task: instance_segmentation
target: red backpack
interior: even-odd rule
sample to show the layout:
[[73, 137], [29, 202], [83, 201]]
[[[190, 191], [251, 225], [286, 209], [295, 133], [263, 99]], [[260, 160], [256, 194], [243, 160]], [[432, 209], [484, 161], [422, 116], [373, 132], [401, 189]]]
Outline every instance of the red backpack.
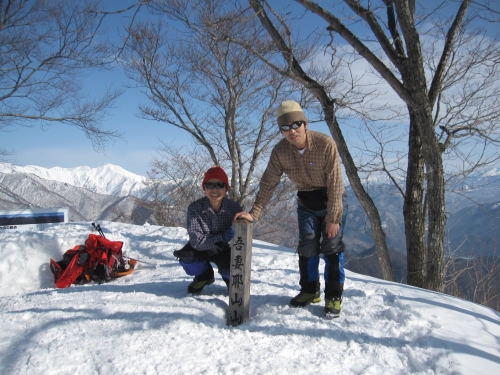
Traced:
[[57, 288], [64, 288], [68, 287], [72, 284], [80, 284], [92, 281], [100, 283], [108, 282], [116, 278], [130, 274], [134, 270], [137, 260], [129, 259], [128, 263], [129, 267], [128, 270], [122, 252], [123, 242], [119, 241], [111, 241], [105, 238], [98, 225], [100, 235], [90, 234], [84, 245], [78, 245], [64, 253], [61, 261], [57, 262], [50, 258], [50, 268], [54, 276], [54, 280]]

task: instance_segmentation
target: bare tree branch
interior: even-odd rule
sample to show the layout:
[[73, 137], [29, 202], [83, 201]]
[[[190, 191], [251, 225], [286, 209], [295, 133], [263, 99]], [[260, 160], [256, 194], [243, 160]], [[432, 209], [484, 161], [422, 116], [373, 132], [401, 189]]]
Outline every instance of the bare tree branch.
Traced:
[[107, 89], [101, 98], [87, 99], [88, 95], [83, 92], [83, 84], [89, 68], [104, 69], [111, 60], [112, 50], [99, 41], [103, 16], [98, 14], [98, 1], [75, 2], [35, 0], [29, 1], [13, 0], [0, 3], [0, 105], [0, 130], [14, 129], [19, 126], [32, 126], [38, 122], [42, 127], [57, 122], [76, 127], [84, 132], [97, 150], [102, 150], [108, 141], [121, 137], [120, 131], [106, 130], [102, 124], [117, 97], [121, 94], [120, 90]]

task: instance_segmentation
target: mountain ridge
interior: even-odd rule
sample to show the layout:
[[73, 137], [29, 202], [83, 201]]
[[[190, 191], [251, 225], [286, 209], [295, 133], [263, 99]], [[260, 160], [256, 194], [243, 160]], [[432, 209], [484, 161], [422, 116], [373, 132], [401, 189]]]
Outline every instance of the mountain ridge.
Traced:
[[118, 196], [97, 193], [84, 188], [53, 180], [46, 180], [33, 174], [15, 173], [0, 173], [0, 210], [13, 210], [37, 208], [68, 208], [70, 221], [94, 221], [99, 220], [120, 221], [125, 223], [144, 224], [151, 214], [148, 210], [139, 205], [133, 196]]
[[143, 183], [146, 177], [134, 174], [117, 165], [111, 164], [105, 164], [99, 167], [93, 168], [86, 166], [71, 168], [64, 168], [60, 167], [46, 168], [32, 165], [22, 166], [18, 166], [8, 163], [0, 163], [0, 173], [9, 174], [32, 174], [40, 178], [70, 184], [76, 187], [80, 187], [99, 194], [107, 194], [117, 196], [129, 196], [144, 197], [147, 195], [145, 187]]
[[[108, 220], [116, 220], [120, 217], [123, 222], [139, 224], [147, 220], [148, 215], [134, 198], [147, 199], [148, 193], [143, 182], [146, 178], [130, 172], [117, 165], [108, 164], [95, 168], [88, 167], [64, 168], [59, 167], [45, 168], [31, 165], [22, 167], [0, 162], [0, 209], [23, 209], [31, 207], [72, 207], [71, 216], [77, 220], [93, 220], [104, 217]], [[448, 229], [447, 242], [451, 252], [460, 247], [459, 255], [469, 255], [474, 251], [492, 253], [491, 249], [496, 243], [496, 228], [500, 227], [500, 221], [496, 204], [500, 202], [500, 170], [495, 168], [476, 175], [455, 194], [451, 191], [447, 192]], [[401, 253], [405, 253], [406, 245], [402, 208], [403, 199], [400, 193], [393, 185], [381, 183], [377, 184], [372, 182], [366, 188], [379, 210], [382, 222], [387, 235], [388, 246]], [[344, 239], [353, 254], [357, 254], [373, 246], [369, 221], [363, 208], [357, 200], [352, 188], [347, 184], [346, 189], [349, 199], [349, 209]], [[69, 191], [69, 186], [82, 190]], [[87, 191], [98, 195], [89, 197]], [[24, 178], [28, 179], [22, 184]]]

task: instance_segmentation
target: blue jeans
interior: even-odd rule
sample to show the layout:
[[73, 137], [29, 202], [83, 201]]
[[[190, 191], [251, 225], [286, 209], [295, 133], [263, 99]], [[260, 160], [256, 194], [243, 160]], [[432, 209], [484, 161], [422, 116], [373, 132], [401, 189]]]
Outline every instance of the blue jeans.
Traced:
[[326, 218], [327, 208], [315, 211], [309, 210], [299, 205], [297, 209], [298, 218], [299, 236], [300, 236], [297, 251], [299, 255], [299, 266], [301, 291], [308, 293], [314, 293], [320, 289], [319, 274], [319, 266], [320, 254], [322, 254], [325, 262], [324, 278], [325, 282], [325, 298], [341, 298], [343, 291], [343, 285], [345, 280], [344, 261], [344, 254], [345, 246], [342, 239], [348, 210], [347, 198], [345, 194], [342, 199], [343, 207], [342, 219], [339, 231], [335, 237], [331, 238], [327, 238], [326, 233]]

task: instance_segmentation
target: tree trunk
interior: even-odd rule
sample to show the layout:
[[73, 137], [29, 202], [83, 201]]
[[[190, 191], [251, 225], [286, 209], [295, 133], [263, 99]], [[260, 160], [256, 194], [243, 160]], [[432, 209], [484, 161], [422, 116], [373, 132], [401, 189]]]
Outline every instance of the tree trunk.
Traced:
[[[432, 118], [431, 106], [426, 102], [417, 109], [412, 109], [418, 129], [422, 146], [422, 152], [425, 162], [426, 179], [427, 185], [428, 215], [427, 226], [428, 230], [427, 237], [427, 246], [422, 246], [420, 250], [414, 249], [421, 254], [411, 254], [420, 258], [421, 260], [427, 251], [426, 261], [428, 266], [425, 269], [427, 274], [425, 279], [424, 288], [440, 292], [444, 292], [445, 282], [445, 271], [444, 248], [445, 226], [446, 221], [445, 210], [445, 192], [444, 173], [441, 147], [437, 139]], [[426, 216], [421, 203], [420, 208], [422, 222], [425, 222]]]
[[434, 130], [432, 118], [430, 110], [426, 110], [426, 118], [427, 126], [422, 126], [426, 131], [422, 138], [425, 160], [427, 179], [427, 188], [428, 210], [429, 214], [428, 221], [428, 237], [427, 241], [428, 245], [427, 268], [427, 284], [426, 289], [443, 292], [445, 285], [445, 270], [444, 247], [446, 217], [445, 210], [445, 192], [444, 173], [441, 149]]
[[[445, 282], [444, 243], [445, 225], [445, 196], [444, 173], [442, 154], [442, 148], [437, 137], [432, 116], [432, 109], [426, 85], [426, 80], [423, 61], [418, 34], [412, 29], [410, 35], [407, 35], [407, 43], [411, 42], [413, 46], [407, 60], [399, 67], [406, 88], [412, 93], [407, 104], [410, 108], [410, 136], [417, 136], [417, 140], [411, 140], [410, 145], [414, 142], [421, 144], [421, 151], [425, 164], [425, 179], [427, 186], [428, 220], [427, 246], [424, 244], [412, 243], [410, 262], [419, 262], [426, 257], [427, 266], [423, 272], [427, 275], [411, 275], [418, 277], [425, 277], [424, 288], [440, 292], [444, 292]], [[412, 209], [413, 213], [407, 212], [411, 216], [420, 212], [422, 224], [426, 222], [426, 210], [422, 210], [423, 204], [416, 201], [411, 203], [421, 207], [406, 207]], [[418, 241], [419, 235], [418, 230], [420, 221], [416, 220], [417, 228], [407, 228], [411, 231], [415, 231], [414, 239]], [[416, 184], [412, 189], [418, 189], [418, 174], [412, 177], [412, 183]], [[408, 164], [409, 172], [414, 166]], [[413, 128], [417, 127], [418, 133]], [[422, 246], [418, 250], [417, 245]]]
[[410, 120], [410, 124], [408, 161], [406, 187], [403, 210], [404, 216], [407, 253], [407, 270], [408, 284], [422, 288], [426, 288], [426, 257], [427, 255], [425, 237], [426, 219], [423, 206], [425, 177], [424, 172], [424, 162], [422, 154], [422, 148], [421, 139], [417, 124], [418, 120], [416, 113], [409, 107]]

